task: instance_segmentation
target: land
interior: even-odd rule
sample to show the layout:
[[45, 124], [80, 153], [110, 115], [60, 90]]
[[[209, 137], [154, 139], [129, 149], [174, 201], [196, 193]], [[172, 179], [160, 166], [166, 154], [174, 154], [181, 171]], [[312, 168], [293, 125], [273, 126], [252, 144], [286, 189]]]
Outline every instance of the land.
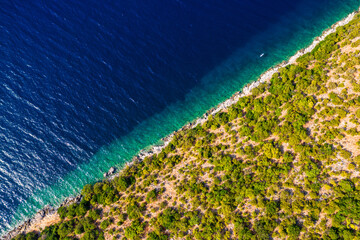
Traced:
[[197, 121], [170, 136], [163, 147], [158, 147], [152, 154], [144, 153], [121, 171], [119, 175], [94, 184], [85, 186], [78, 201], [62, 206], [50, 216], [44, 217], [15, 237], [16, 239], [203, 239], [356, 239], [360, 237], [360, 43], [360, 15], [356, 13], [346, 25], [334, 27], [306, 51], [266, 74], [251, 87]]

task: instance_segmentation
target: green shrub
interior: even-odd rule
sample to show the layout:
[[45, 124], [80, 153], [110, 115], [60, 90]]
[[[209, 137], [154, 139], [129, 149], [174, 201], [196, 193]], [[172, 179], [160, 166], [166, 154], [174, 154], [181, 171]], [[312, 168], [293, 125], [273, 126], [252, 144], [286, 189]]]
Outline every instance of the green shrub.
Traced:
[[130, 220], [134, 220], [140, 218], [142, 216], [140, 208], [136, 203], [130, 203], [127, 207], [127, 214]]
[[145, 228], [145, 223], [141, 223], [138, 218], [137, 220], [134, 220], [129, 227], [125, 228], [125, 236], [130, 239], [140, 239], [140, 237], [143, 233]]
[[111, 226], [112, 220], [108, 218], [109, 219], [105, 219], [105, 220], [101, 222], [100, 227], [102, 229], [106, 229], [110, 224]]

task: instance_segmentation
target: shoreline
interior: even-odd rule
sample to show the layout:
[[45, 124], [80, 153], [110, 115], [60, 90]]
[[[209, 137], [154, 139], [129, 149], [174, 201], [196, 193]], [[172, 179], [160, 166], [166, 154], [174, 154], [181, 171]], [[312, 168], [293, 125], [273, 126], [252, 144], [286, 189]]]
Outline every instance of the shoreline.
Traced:
[[[280, 69], [296, 62], [297, 59], [305, 54], [310, 52], [322, 41], [330, 34], [335, 32], [337, 28], [348, 24], [360, 11], [360, 6], [359, 9], [351, 13], [343, 19], [335, 23], [329, 28], [323, 31], [321, 35], [315, 38], [309, 46], [298, 51], [286, 61], [280, 63], [266, 71], [255, 81], [246, 85], [239, 91], [235, 93], [229, 98], [215, 107], [210, 109], [200, 117], [187, 124], [165, 137], [159, 140], [160, 144], [151, 146], [148, 148], [142, 150], [128, 162], [124, 164], [119, 171], [115, 171], [115, 167], [111, 167], [109, 171], [104, 174], [104, 180], [113, 178], [120, 175], [123, 169], [128, 166], [132, 166], [134, 163], [143, 161], [147, 157], [161, 152], [171, 141], [176, 133], [185, 130], [193, 128], [200, 124], [202, 124], [207, 120], [210, 115], [214, 115], [219, 112], [227, 109], [238, 101], [242, 97], [247, 96], [251, 94], [251, 90], [259, 86], [260, 84], [270, 80], [273, 74], [279, 71]], [[56, 216], [57, 214], [57, 209], [62, 206], [67, 206], [73, 203], [78, 203], [81, 199], [81, 194], [65, 198], [61, 204], [57, 206], [53, 206], [47, 205], [33, 216], [15, 226], [13, 229], [6, 232], [0, 237], [0, 239], [10, 239], [17, 235], [28, 231], [47, 217]]]
[[[337, 28], [345, 25], [349, 23], [355, 17], [357, 13], [360, 13], [360, 6], [359, 9], [349, 14], [348, 16], [332, 25], [331, 27], [323, 31], [321, 35], [315, 38], [309, 46], [298, 51], [286, 61], [283, 62], [271, 68], [262, 74], [260, 76], [257, 80], [244, 86], [241, 90], [235, 93], [229, 98], [215, 107], [210, 109], [202, 116], [185, 125], [178, 130], [161, 139], [163, 143], [159, 145], [152, 146], [147, 150], [142, 150], [129, 162], [125, 164], [125, 166], [132, 165], [134, 160], [142, 161], [145, 157], [150, 156], [154, 154], [160, 153], [163, 148], [171, 141], [173, 136], [178, 132], [184, 130], [193, 128], [200, 124], [202, 124], [207, 120], [210, 115], [214, 116], [217, 113], [228, 108], [232, 105], [236, 103], [241, 97], [247, 96], [251, 94], [251, 90], [257, 87], [271, 78], [273, 74], [277, 72], [282, 68], [295, 63], [298, 58], [310, 52], [322, 41], [329, 35], [335, 32]], [[113, 176], [112, 177], [118, 176], [118, 173]]]

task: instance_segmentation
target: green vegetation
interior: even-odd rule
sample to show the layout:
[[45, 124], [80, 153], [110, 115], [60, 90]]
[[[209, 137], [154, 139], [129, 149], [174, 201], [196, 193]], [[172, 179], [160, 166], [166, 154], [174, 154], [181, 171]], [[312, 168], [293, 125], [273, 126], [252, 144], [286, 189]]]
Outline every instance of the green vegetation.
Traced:
[[18, 235], [16, 239], [174, 239], [360, 239], [360, 180], [359, 176], [360, 152], [360, 135], [359, 131], [360, 111], [359, 77], [360, 57], [360, 18], [358, 14], [352, 22], [326, 37], [313, 51], [299, 58], [297, 63], [283, 68], [271, 78], [226, 110], [209, 117], [205, 123], [194, 128], [177, 132], [170, 144], [159, 153], [125, 168], [119, 177], [85, 186], [81, 193], [83, 197], [81, 202], [59, 208], [58, 212], [61, 220], [39, 232], [32, 232], [25, 235]]

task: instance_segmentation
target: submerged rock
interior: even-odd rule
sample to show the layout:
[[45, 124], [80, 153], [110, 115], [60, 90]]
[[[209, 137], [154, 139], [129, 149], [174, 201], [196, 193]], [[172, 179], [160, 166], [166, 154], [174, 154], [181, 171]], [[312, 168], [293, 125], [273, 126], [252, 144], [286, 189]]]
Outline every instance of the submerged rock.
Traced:
[[106, 178], [112, 175], [116, 172], [116, 168], [115, 167], [111, 167], [108, 172], [104, 173], [103, 177], [104, 175], [104, 178]]

